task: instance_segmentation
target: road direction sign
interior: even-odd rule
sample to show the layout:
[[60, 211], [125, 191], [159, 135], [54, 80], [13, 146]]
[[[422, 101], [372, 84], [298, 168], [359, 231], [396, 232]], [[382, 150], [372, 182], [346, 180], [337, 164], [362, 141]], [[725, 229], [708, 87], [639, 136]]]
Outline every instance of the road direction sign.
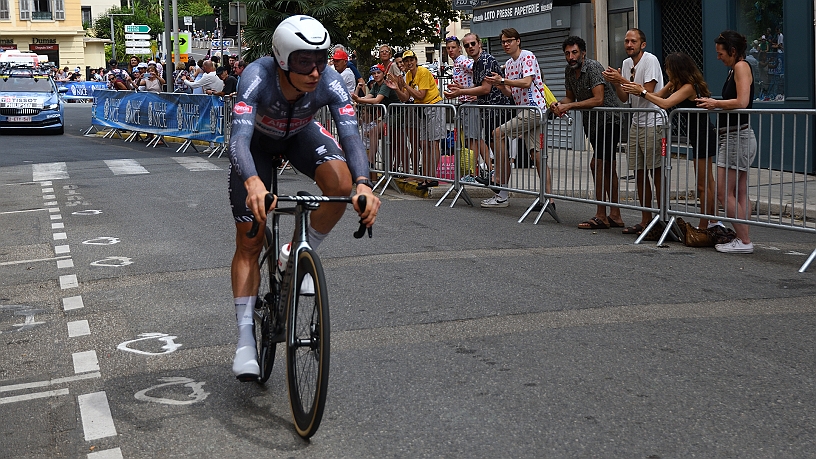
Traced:
[[148, 34], [142, 34], [136, 33], [134, 34], [125, 34], [125, 39], [128, 40], [150, 40], [152, 35]]
[[185, 26], [186, 25], [193, 25], [193, 17], [191, 16], [184, 16], [183, 21]]
[[125, 33], [149, 33], [151, 29], [148, 25], [137, 25], [131, 24], [129, 25], [125, 25]]
[[[191, 34], [188, 32], [179, 33], [179, 51], [180, 55], [189, 54], [190, 52], [191, 38]], [[171, 36], [171, 41], [173, 38]]]
[[150, 47], [150, 41], [138, 40], [134, 40], [132, 41], [126, 41], [125, 44], [128, 47]]
[[148, 54], [152, 54], [151, 49], [152, 48], [126, 48], [126, 53], [129, 54], [141, 55]]

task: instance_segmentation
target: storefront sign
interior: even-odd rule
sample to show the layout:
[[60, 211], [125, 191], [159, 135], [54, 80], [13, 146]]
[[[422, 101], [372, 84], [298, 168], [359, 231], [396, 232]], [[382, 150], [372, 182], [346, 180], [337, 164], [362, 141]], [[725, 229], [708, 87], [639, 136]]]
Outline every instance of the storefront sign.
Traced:
[[535, 0], [531, 1], [499, 5], [494, 5], [481, 8], [474, 8], [472, 20], [473, 24], [492, 21], [516, 19], [551, 12], [553, 7], [553, 0]]
[[57, 42], [58, 41], [54, 38], [33, 38], [33, 43], [36, 44], [56, 44]]
[[58, 51], [59, 49], [59, 45], [57, 44], [30, 44], [29, 46], [29, 50], [32, 51]]

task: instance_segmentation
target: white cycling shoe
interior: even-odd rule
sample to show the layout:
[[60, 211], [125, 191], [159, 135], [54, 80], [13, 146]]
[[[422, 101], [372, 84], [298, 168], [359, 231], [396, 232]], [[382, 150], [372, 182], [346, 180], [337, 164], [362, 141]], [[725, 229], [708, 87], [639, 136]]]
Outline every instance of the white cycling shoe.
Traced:
[[309, 296], [315, 296], [314, 281], [311, 275], [307, 273], [304, 276], [301, 283], [300, 291], [300, 295]]
[[256, 381], [260, 375], [260, 369], [257, 359], [257, 355], [255, 346], [243, 346], [238, 348], [235, 355], [232, 369], [238, 380], [243, 382]]

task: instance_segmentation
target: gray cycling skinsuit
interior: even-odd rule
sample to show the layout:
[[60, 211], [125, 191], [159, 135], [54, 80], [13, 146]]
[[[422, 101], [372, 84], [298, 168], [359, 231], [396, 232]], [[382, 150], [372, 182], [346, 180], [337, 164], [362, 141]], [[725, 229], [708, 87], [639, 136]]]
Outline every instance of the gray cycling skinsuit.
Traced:
[[[329, 67], [325, 69], [315, 90], [305, 94], [293, 103], [289, 103], [282, 94], [277, 64], [272, 57], [264, 57], [247, 66], [241, 76], [234, 108], [230, 144], [230, 201], [236, 222], [252, 221], [253, 217], [245, 202], [247, 194], [244, 183], [248, 178], [258, 175], [269, 190], [275, 157], [286, 157], [293, 166], [308, 176], [314, 179], [315, 168], [327, 160], [345, 160], [351, 172], [352, 179], [369, 176], [368, 159], [359, 132], [354, 108], [347, 90], [339, 74]], [[340, 145], [326, 129], [313, 119], [315, 113], [324, 106], [328, 107], [337, 127]]]

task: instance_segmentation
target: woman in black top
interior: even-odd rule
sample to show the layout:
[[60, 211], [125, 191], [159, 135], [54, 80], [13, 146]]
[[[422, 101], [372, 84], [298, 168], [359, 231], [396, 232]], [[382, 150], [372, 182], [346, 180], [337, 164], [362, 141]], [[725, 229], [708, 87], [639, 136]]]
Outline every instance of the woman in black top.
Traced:
[[[661, 90], [655, 93], [646, 93], [644, 97], [650, 102], [667, 111], [675, 106], [681, 108], [697, 108], [696, 101], [698, 97], [709, 97], [710, 93], [702, 74], [692, 59], [686, 53], [678, 52], [666, 56], [665, 68], [669, 81]], [[717, 137], [715, 129], [709, 118], [708, 113], [687, 113], [682, 116], [687, 120], [689, 144], [693, 149], [693, 162], [696, 175], [697, 195], [701, 204], [701, 213], [707, 215], [716, 215], [715, 185], [712, 164], [712, 160], [717, 152]], [[634, 83], [622, 84], [623, 89], [630, 94], [639, 96], [645, 91], [641, 85]], [[709, 218], [700, 218], [699, 228], [706, 229], [709, 224]]]
[[[757, 149], [757, 141], [749, 122], [749, 115], [728, 114], [722, 113], [718, 115], [719, 151], [717, 162], [718, 169], [717, 174], [718, 199], [725, 209], [727, 216], [744, 220], [750, 217], [749, 201], [747, 191], [748, 171], [755, 158]], [[738, 32], [727, 30], [719, 35], [715, 42], [718, 59], [731, 69], [722, 91], [722, 101], [709, 98], [699, 98], [697, 103], [700, 108], [729, 110], [751, 108], [753, 97], [753, 77], [751, 67], [744, 59], [747, 46], [746, 38]], [[729, 243], [715, 246], [718, 251], [729, 253], [753, 253], [753, 245], [749, 238], [749, 225], [733, 223], [737, 237]]]

